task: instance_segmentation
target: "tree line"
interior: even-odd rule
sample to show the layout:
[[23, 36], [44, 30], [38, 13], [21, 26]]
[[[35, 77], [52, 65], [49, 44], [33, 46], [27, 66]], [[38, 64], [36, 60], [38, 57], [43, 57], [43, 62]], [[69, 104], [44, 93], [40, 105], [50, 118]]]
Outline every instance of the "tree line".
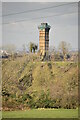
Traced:
[[[71, 46], [70, 44], [64, 41], [61, 41], [58, 46], [58, 50], [56, 51], [57, 50], [53, 47], [51, 51], [49, 51], [49, 55], [51, 56], [53, 52], [55, 59], [56, 60], [60, 60], [60, 59], [64, 60], [70, 58], [70, 54], [69, 53]], [[25, 53], [39, 53], [39, 51], [38, 44], [32, 42], [31, 41], [27, 47], [25, 44], [23, 44], [21, 53], [25, 55], [27, 54]], [[4, 48], [11, 56], [15, 56], [13, 55], [17, 53], [16, 51], [16, 49], [15, 45], [6, 45], [8, 46], [3, 46], [3, 50]]]

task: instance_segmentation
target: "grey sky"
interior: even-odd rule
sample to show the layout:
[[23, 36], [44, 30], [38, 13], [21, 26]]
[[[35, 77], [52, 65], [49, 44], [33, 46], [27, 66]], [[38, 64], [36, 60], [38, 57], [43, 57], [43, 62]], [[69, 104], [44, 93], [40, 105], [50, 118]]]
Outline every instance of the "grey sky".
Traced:
[[[43, 22], [47, 22], [51, 25], [50, 36], [50, 47], [54, 46], [56, 47], [59, 45], [60, 41], [65, 41], [71, 44], [71, 45], [73, 49], [77, 49], [78, 47], [78, 16], [77, 11], [78, 13], [78, 7], [76, 2], [75, 4], [73, 4], [61, 6], [54, 8], [38, 11], [25, 13], [13, 15], [10, 15], [3, 17], [3, 45], [8, 44], [15, 44], [18, 49], [22, 48], [22, 45], [25, 44], [27, 45], [31, 41], [39, 44], [39, 36], [38, 25], [40, 25], [42, 21]], [[3, 15], [5, 15], [19, 12], [31, 10], [53, 6], [61, 5], [62, 4], [66, 4], [66, 1], [65, 3], [61, 2], [56, 2], [48, 3], [50, 2], [38, 3], [33, 3], [21, 2], [23, 3], [17, 2], [12, 2], [14, 3], [9, 2], [5, 2], [4, 4], [3, 2]], [[15, 23], [15, 21], [19, 21], [21, 20], [26, 20], [24, 21]], [[34, 19], [33, 21], [33, 18], [38, 18], [40, 19]], [[53, 16], [51, 17], [45, 17], [47, 16]], [[9, 23], [10, 24], [5, 24], [5, 23]], [[42, 17], [44, 17], [45, 18], [40, 18]]]

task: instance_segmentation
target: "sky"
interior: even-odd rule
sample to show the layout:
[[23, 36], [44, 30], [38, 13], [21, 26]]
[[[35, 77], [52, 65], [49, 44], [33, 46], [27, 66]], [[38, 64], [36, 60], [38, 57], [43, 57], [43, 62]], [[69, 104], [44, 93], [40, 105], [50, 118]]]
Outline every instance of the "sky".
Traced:
[[[2, 20], [3, 24], [2, 29], [2, 34], [3, 42], [2, 40], [3, 45], [15, 44], [13, 45], [15, 45], [17, 49], [22, 49], [22, 46], [25, 44], [27, 47], [31, 41], [39, 45], [39, 33], [38, 26], [43, 22], [47, 22], [51, 27], [49, 34], [49, 44], [50, 48], [53, 48], [55, 46], [57, 49], [61, 41], [66, 41], [66, 42], [71, 44], [71, 48], [74, 49], [78, 49], [78, 7], [77, 3], [71, 3], [73, 4], [66, 2], [3, 2], [2, 7], [2, 13], [3, 17]], [[43, 8], [47, 8], [48, 9], [43, 9]], [[56, 6], [58, 7], [55, 7]], [[27, 12], [24, 12], [25, 11]]]

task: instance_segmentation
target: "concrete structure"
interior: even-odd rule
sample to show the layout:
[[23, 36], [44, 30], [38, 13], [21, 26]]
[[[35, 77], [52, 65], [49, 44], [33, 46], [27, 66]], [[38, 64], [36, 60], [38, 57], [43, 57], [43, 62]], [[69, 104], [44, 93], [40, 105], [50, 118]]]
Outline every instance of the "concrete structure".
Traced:
[[38, 26], [39, 32], [39, 45], [40, 55], [44, 60], [44, 58], [48, 58], [49, 56], [48, 57], [49, 53], [48, 54], [49, 50], [49, 34], [50, 26], [46, 23], [42, 23], [40, 24], [42, 25]]

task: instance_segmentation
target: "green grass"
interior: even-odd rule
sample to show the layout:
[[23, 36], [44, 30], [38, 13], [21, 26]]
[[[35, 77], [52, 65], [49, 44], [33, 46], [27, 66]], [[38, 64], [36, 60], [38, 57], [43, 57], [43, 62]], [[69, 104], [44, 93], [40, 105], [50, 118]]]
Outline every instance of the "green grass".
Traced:
[[3, 111], [2, 114], [3, 118], [78, 118], [78, 110], [76, 109], [37, 109], [39, 110], [35, 109], [31, 109], [33, 110], [19, 111]]

